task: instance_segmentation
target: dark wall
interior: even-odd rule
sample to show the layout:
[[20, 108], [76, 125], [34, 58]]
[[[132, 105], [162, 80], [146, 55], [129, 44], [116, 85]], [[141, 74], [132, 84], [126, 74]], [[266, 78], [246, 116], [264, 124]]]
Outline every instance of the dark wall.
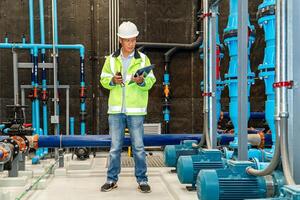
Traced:
[[[108, 128], [107, 121], [107, 104], [108, 92], [99, 85], [99, 77], [105, 57], [108, 53], [108, 0], [58, 0], [59, 32], [59, 43], [70, 44], [82, 43], [86, 48], [86, 77], [88, 92], [87, 104], [88, 118], [88, 132], [107, 133]], [[197, 23], [195, 19], [196, 13], [200, 6], [197, 0], [188, 1], [178, 0], [131, 0], [129, 1], [120, 1], [120, 21], [129, 20], [137, 24], [140, 32], [139, 41], [158, 42], [191, 43], [196, 39]], [[202, 132], [202, 99], [200, 89], [200, 82], [202, 78], [202, 65], [197, 51], [193, 52], [184, 51], [176, 54], [172, 57], [170, 70], [171, 86], [171, 113], [170, 132], [174, 133], [193, 132]], [[23, 33], [29, 41], [28, 1], [14, 0], [0, 0], [0, 35], [1, 39], [8, 33], [10, 41], [19, 42]], [[61, 84], [71, 85], [71, 116], [75, 116], [78, 122], [79, 108], [79, 59], [78, 52], [68, 52], [60, 51], [59, 78]], [[164, 65], [163, 60], [164, 50], [156, 51], [146, 49], [146, 53], [157, 66], [155, 73], [157, 81], [150, 93], [148, 112], [146, 122], [153, 123], [162, 122], [163, 76]], [[11, 50], [0, 50], [0, 120], [6, 120], [5, 104], [13, 104], [12, 57]], [[258, 66], [263, 60], [263, 31], [257, 26], [256, 13], [260, 0], [249, 0], [251, 23], [256, 25], [257, 37], [251, 53], [251, 69], [256, 72]], [[252, 89], [251, 93], [252, 111], [258, 111], [264, 108], [263, 82], [258, 80], [256, 85]], [[51, 1], [45, 1], [45, 11], [46, 43], [52, 43], [51, 22]], [[226, 27], [228, 12], [228, 1], [223, 0], [220, 6], [220, 35], [222, 36], [222, 30]], [[30, 70], [19, 70], [20, 84], [30, 84]], [[40, 41], [39, 36], [39, 18], [37, 1], [35, 1], [35, 20], [36, 42]], [[62, 130], [64, 130], [65, 98], [65, 91], [60, 91], [62, 114], [61, 120], [62, 124]], [[30, 60], [28, 51], [19, 51], [19, 61], [26, 62]], [[228, 70], [228, 54], [225, 52], [225, 58], [222, 62], [222, 75]], [[228, 110], [228, 90], [225, 90], [222, 101], [224, 110]], [[48, 79], [52, 85], [52, 71], [48, 71]], [[51, 62], [51, 53], [47, 52], [48, 61]], [[53, 103], [49, 100], [48, 104], [52, 111]], [[76, 132], [79, 132], [79, 126], [76, 122]], [[31, 117], [29, 108], [27, 117]], [[31, 105], [28, 99], [26, 104]]]

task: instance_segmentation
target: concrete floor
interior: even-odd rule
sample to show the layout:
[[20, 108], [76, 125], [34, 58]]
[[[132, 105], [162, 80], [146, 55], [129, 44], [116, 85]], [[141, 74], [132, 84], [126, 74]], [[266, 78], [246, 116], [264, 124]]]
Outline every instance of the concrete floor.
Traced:
[[[149, 183], [152, 188], [152, 192], [147, 194], [140, 193], [137, 189], [137, 184], [134, 175], [134, 168], [123, 168], [118, 183], [118, 188], [110, 192], [100, 192], [99, 188], [106, 181], [106, 162], [107, 154], [103, 153], [104, 154], [97, 154], [96, 158], [92, 158], [86, 161], [71, 160], [69, 155], [65, 156], [65, 169], [56, 169], [51, 175], [46, 178], [41, 180], [39, 184], [31, 191], [22, 198], [28, 200], [93, 200], [97, 199], [114, 200], [124, 199], [122, 200], [157, 200], [197, 200], [197, 196], [196, 192], [187, 192], [184, 185], [180, 184], [178, 180], [177, 175], [170, 172], [170, 168], [161, 167], [161, 168], [156, 167], [148, 168]], [[7, 183], [5, 187], [5, 181], [8, 183], [10, 178], [6, 177], [8, 173], [0, 173], [4, 184], [0, 185], [0, 200], [11, 200], [16, 198], [23, 191], [40, 175], [44, 172], [44, 170], [55, 160], [47, 160], [38, 165], [32, 166], [28, 160], [26, 167], [27, 173], [22, 174], [21, 176], [26, 179], [26, 185], [15, 187], [16, 183], [21, 181], [17, 180], [10, 181], [11, 186]], [[155, 154], [159, 154], [162, 152], [155, 152]], [[26, 175], [27, 179], [23, 176]], [[127, 156], [125, 153], [123, 156]]]

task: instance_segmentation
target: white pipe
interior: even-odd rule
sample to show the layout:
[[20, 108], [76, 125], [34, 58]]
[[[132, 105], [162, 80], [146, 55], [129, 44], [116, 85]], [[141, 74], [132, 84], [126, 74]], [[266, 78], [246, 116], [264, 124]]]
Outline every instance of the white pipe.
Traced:
[[112, 52], [112, 43], [111, 45], [112, 42], [111, 37], [112, 33], [111, 20], [112, 20], [111, 17], [112, 17], [111, 10], [112, 9], [111, 6], [111, 0], [109, 0], [109, 23], [108, 21], [109, 25], [109, 54], [113, 53]]

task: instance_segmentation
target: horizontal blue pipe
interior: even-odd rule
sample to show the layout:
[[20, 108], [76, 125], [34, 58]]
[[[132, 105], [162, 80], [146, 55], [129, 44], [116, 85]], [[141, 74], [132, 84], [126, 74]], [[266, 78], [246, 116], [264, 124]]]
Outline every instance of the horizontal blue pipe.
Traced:
[[[111, 143], [111, 135], [87, 135], [85, 136], [62, 136], [62, 147], [109, 147]], [[144, 146], [157, 146], [172, 145], [179, 144], [183, 140], [200, 140], [202, 135], [196, 134], [176, 134], [156, 135], [150, 135], [146, 134], [148, 135], [144, 135]], [[38, 144], [39, 147], [60, 147], [60, 136], [40, 136]], [[123, 146], [126, 147], [131, 145], [130, 136], [125, 136]]]
[[[76, 136], [62, 136], [62, 147], [109, 147], [111, 143], [111, 135], [90, 135], [82, 136], [78, 135]], [[195, 140], [199, 141], [202, 134], [168, 134], [156, 135], [158, 134], [152, 135], [148, 134], [144, 136], [144, 146], [158, 146], [173, 145], [180, 144], [181, 141], [186, 140]], [[38, 143], [39, 147], [47, 147], [51, 148], [60, 147], [60, 136], [55, 136], [39, 136], [39, 141]], [[234, 140], [234, 134], [218, 134], [219, 145], [227, 145]], [[265, 146], [272, 146], [272, 138], [271, 134], [265, 134]], [[125, 136], [124, 141], [124, 146], [131, 146], [130, 136]], [[8, 137], [9, 136], [0, 136], [0, 141]]]
[[[14, 43], [0, 43], [0, 49], [31, 49], [35, 48], [40, 49], [52, 49], [53, 47], [53, 45], [51, 44], [32, 44]], [[79, 50], [80, 52], [80, 56], [84, 58], [85, 48], [82, 44], [67, 45], [69, 44], [58, 44], [54, 47], [58, 49], [73, 50]]]
[[[253, 119], [265, 119], [265, 113], [263, 112], [251, 112], [250, 114], [250, 118]], [[223, 114], [224, 118], [228, 118], [226, 119], [230, 118], [229, 113], [230, 112], [224, 112]]]

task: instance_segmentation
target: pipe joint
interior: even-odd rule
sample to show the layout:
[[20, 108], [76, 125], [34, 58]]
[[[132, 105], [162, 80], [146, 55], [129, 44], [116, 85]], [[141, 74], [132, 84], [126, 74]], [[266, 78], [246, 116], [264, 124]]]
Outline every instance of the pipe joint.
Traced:
[[86, 111], [80, 111], [80, 122], [85, 122], [86, 121], [87, 113]]
[[47, 102], [49, 98], [48, 92], [46, 90], [42, 90], [40, 94], [40, 98], [43, 103], [47, 103]]

